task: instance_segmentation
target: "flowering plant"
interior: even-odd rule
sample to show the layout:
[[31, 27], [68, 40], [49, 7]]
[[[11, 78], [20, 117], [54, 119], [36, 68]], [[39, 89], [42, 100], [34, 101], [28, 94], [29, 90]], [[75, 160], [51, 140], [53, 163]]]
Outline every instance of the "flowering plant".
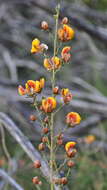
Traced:
[[[63, 18], [59, 27], [59, 14], [60, 6], [58, 5], [56, 9], [56, 15], [54, 15], [55, 21], [54, 45], [54, 49], [53, 56], [49, 57], [47, 52], [49, 47], [45, 44], [40, 42], [40, 40], [36, 38], [32, 41], [31, 53], [34, 54], [41, 53], [44, 57], [43, 65], [46, 69], [46, 71], [51, 73], [52, 94], [48, 97], [44, 96], [39, 103], [38, 97], [45, 85], [45, 79], [43, 78], [35, 81], [31, 80], [27, 81], [24, 88], [21, 84], [18, 88], [19, 95], [25, 95], [33, 99], [34, 106], [38, 113], [38, 116], [32, 115], [29, 118], [33, 121], [39, 120], [41, 124], [42, 130], [42, 138], [40, 143], [38, 146], [39, 151], [43, 151], [44, 155], [47, 147], [49, 150], [49, 158], [47, 160], [49, 164], [50, 170], [50, 190], [54, 190], [54, 184], [60, 185], [60, 188], [68, 183], [69, 170], [73, 167], [75, 163], [72, 159], [76, 155], [77, 151], [76, 146], [76, 142], [72, 141], [68, 142], [64, 145], [63, 139], [63, 135], [64, 131], [60, 132], [56, 137], [54, 134], [54, 125], [55, 115], [64, 105], [69, 103], [72, 99], [72, 94], [68, 88], [64, 88], [60, 89], [56, 84], [56, 76], [57, 72], [60, 72], [61, 67], [66, 65], [69, 63], [71, 56], [71, 46], [64, 46], [59, 53], [59, 43], [65, 44], [64, 43], [72, 40], [75, 34], [74, 30], [69, 26], [67, 17]], [[81, 119], [80, 115], [75, 112], [68, 112], [65, 117], [65, 121], [68, 127], [74, 127], [80, 123]], [[59, 167], [56, 159], [56, 152], [60, 145], [65, 148], [65, 152], [66, 154], [64, 162]], [[33, 183], [40, 189], [42, 182], [36, 175], [33, 179]], [[64, 168], [65, 163], [68, 168], [68, 172], [63, 177], [59, 176], [59, 171]], [[41, 29], [49, 31], [49, 24], [44, 20], [41, 24]], [[42, 163], [41, 164], [40, 160], [35, 160], [34, 164], [34, 168], [40, 168]], [[63, 101], [62, 106], [58, 105], [57, 94], [61, 96]]]

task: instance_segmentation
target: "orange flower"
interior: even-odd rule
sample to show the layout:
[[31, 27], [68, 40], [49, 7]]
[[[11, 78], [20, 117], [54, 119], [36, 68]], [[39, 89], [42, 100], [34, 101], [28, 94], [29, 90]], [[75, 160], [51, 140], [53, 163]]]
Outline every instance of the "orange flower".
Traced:
[[70, 60], [71, 54], [69, 53], [71, 49], [71, 47], [69, 46], [67, 46], [63, 48], [61, 52], [61, 56], [64, 61], [64, 62], [68, 62]]
[[89, 135], [84, 138], [84, 142], [87, 144], [90, 144], [94, 142], [96, 138], [95, 137], [94, 135]]
[[38, 81], [28, 80], [26, 84], [25, 85], [26, 88], [28, 93], [32, 94], [35, 93], [39, 93], [41, 90], [40, 82]]
[[42, 102], [42, 106], [43, 110], [47, 113], [52, 112], [56, 107], [57, 103], [55, 98], [53, 97], [48, 97], [47, 99], [43, 99]]
[[26, 93], [27, 93], [25, 88], [24, 88], [20, 85], [19, 84], [18, 91], [19, 95], [26, 95]]
[[69, 26], [67, 24], [63, 24], [63, 27], [58, 29], [58, 34], [59, 40], [63, 41], [64, 42], [68, 41], [73, 39], [75, 33], [73, 29]]
[[25, 88], [24, 88], [21, 86], [18, 87], [18, 91], [20, 95], [24, 95], [28, 94], [29, 95], [34, 95], [32, 94], [41, 92], [42, 88], [43, 88], [45, 83], [45, 79], [43, 78], [41, 78], [40, 81], [28, 80], [26, 84], [25, 83]]
[[64, 89], [64, 87], [61, 91], [61, 94], [63, 98], [64, 103], [69, 103], [72, 99], [72, 95], [69, 89], [67, 88]]
[[52, 70], [53, 66], [52, 68], [52, 64], [51, 59], [47, 58], [45, 58], [44, 61], [44, 66], [47, 70], [51, 71], [49, 70]]
[[71, 112], [67, 114], [66, 119], [66, 123], [71, 126], [73, 127], [74, 126], [77, 124], [79, 124], [81, 120], [81, 118], [79, 114], [75, 112]]
[[43, 52], [44, 49], [46, 49], [47, 51], [48, 47], [46, 44], [40, 44], [40, 40], [36, 38], [32, 41], [32, 44], [31, 53], [39, 53]]
[[71, 141], [66, 143], [65, 148], [66, 152], [67, 152], [71, 149], [75, 147], [76, 143], [77, 142]]
[[44, 66], [47, 70], [58, 69], [61, 67], [62, 63], [60, 59], [60, 57], [59, 59], [56, 55], [55, 57], [50, 58], [52, 59], [46, 58], [44, 60]]

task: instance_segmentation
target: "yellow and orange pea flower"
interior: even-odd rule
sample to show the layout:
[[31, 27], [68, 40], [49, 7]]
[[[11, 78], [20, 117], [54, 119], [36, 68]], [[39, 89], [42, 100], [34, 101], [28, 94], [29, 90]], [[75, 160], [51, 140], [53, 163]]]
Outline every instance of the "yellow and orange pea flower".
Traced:
[[70, 52], [71, 48], [70, 46], [66, 46], [62, 49], [61, 54], [62, 60], [67, 63], [69, 61], [71, 57], [71, 56]]
[[69, 103], [72, 99], [72, 95], [69, 89], [67, 88], [63, 88], [61, 91], [61, 93], [64, 103]]
[[62, 64], [61, 59], [56, 56], [55, 57], [49, 58], [45, 58], [44, 61], [44, 67], [48, 70], [50, 71], [54, 69], [59, 69], [60, 68]]
[[46, 44], [40, 43], [40, 40], [36, 38], [32, 41], [31, 53], [35, 54], [33, 53], [39, 53], [43, 52], [43, 51], [48, 49], [48, 46]]
[[43, 78], [41, 78], [39, 82], [38, 80], [36, 81], [30, 80], [29, 79], [25, 85], [25, 88], [20, 85], [18, 88], [18, 91], [19, 95], [28, 95], [26, 94], [31, 95], [35, 93], [40, 93], [45, 84], [45, 79]]
[[72, 127], [80, 123], [81, 119], [80, 115], [76, 112], [71, 112], [67, 114], [66, 119], [66, 123], [70, 126]]
[[56, 107], [57, 103], [55, 98], [53, 97], [49, 97], [47, 98], [42, 100], [42, 108], [45, 113], [49, 113], [53, 111]]
[[74, 148], [76, 144], [76, 142], [72, 141], [66, 143], [65, 148], [66, 152], [70, 151], [69, 150]]
[[87, 144], [92, 144], [96, 139], [97, 138], [93, 135], [89, 135], [84, 138], [84, 142]]
[[63, 26], [62, 27], [58, 29], [58, 36], [59, 40], [63, 41], [64, 42], [71, 40], [72, 40], [75, 34], [74, 30], [69, 26], [67, 24], [63, 24]]

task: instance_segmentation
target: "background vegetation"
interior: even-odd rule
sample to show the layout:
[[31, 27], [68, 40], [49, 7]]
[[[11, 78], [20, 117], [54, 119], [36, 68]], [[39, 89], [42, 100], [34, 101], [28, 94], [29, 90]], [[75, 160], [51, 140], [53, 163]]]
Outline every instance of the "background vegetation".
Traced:
[[[78, 190], [107, 190], [107, 161], [106, 157], [107, 151], [107, 83], [107, 11], [107, 0], [63, 0], [61, 3], [61, 16], [68, 16], [70, 23], [76, 32], [76, 37], [70, 44], [72, 47], [72, 59], [70, 64], [58, 74], [58, 85], [61, 87], [69, 87], [74, 97], [69, 108], [65, 108], [56, 119], [55, 133], [66, 124], [62, 119], [64, 117], [65, 113], [73, 109], [81, 114], [83, 119], [80, 125], [73, 129], [69, 129], [64, 135], [64, 139], [65, 143], [69, 139], [75, 139], [78, 143], [78, 155], [76, 158], [76, 165], [72, 170], [69, 184], [68, 185], [69, 189]], [[5, 119], [9, 117], [28, 138], [32, 143], [36, 150], [40, 137], [40, 127], [38, 122], [32, 123], [29, 120], [29, 115], [33, 113], [34, 111], [28, 100], [18, 95], [17, 88], [19, 84], [24, 84], [29, 79], [34, 80], [43, 76], [48, 80], [45, 70], [42, 66], [44, 61], [38, 56], [33, 56], [30, 54], [31, 42], [35, 37], [40, 38], [42, 42], [48, 44], [50, 53], [52, 56], [52, 37], [40, 30], [40, 22], [45, 19], [49, 24], [52, 32], [54, 24], [53, 14], [57, 1], [47, 0], [9, 0], [1, 0], [0, 3], [0, 111], [6, 114]], [[0, 128], [0, 168], [5, 171], [19, 183], [23, 188], [27, 190], [36, 188], [32, 185], [32, 177], [38, 172], [33, 169], [31, 161], [22, 148], [11, 135], [10, 131], [5, 128], [3, 132]], [[0, 190], [11, 190], [15, 188], [8, 184], [6, 180], [2, 179], [2, 175], [0, 172]], [[3, 148], [3, 139], [5, 139], [6, 146], [12, 162], [12, 167], [8, 168], [9, 158]], [[88, 135], [95, 135], [95, 141], [92, 143], [85, 140]], [[43, 178], [44, 185], [43, 188], [44, 190], [48, 189], [48, 185], [45, 179]], [[47, 86], [46, 93], [49, 94], [50, 83], [47, 81]], [[0, 114], [0, 127], [3, 126], [2, 119]], [[59, 163], [61, 159], [64, 153], [62, 151], [60, 159], [58, 156]]]

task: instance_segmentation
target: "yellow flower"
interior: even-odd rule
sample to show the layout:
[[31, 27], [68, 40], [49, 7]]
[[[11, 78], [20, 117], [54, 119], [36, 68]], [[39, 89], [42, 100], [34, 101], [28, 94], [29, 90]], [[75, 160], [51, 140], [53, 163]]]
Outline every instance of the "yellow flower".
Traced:
[[55, 98], [53, 97], [49, 97], [47, 98], [42, 100], [42, 109], [47, 113], [52, 112], [56, 107], [57, 103]]
[[32, 42], [31, 53], [39, 53], [43, 52], [43, 51], [48, 49], [48, 46], [47, 45], [42, 43], [43, 44], [41, 44], [39, 39], [35, 38]]
[[32, 41], [32, 44], [31, 53], [37, 53], [41, 51], [40, 45], [40, 41], [36, 38]]
[[66, 143], [65, 148], [66, 152], [67, 152], [71, 149], [75, 147], [76, 143], [77, 142], [71, 141]]
[[69, 89], [67, 88], [63, 88], [61, 91], [61, 95], [64, 97], [69, 93], [70, 93]]
[[55, 57], [50, 58], [52, 59], [46, 58], [44, 60], [44, 66], [47, 70], [58, 69], [61, 67], [62, 63], [60, 59], [60, 57], [59, 59], [56, 55]]
[[32, 80], [28, 80], [25, 85], [25, 88], [24, 88], [21, 86], [18, 87], [18, 91], [20, 95], [26, 95], [24, 94], [33, 95], [34, 93], [38, 93], [41, 92], [42, 88], [43, 88], [45, 83], [45, 79], [43, 78], [41, 78], [40, 81], [36, 80], [37, 81]]
[[85, 137], [84, 140], [86, 144], [90, 144], [94, 142], [96, 138], [95, 137], [94, 135], [89, 135]]
[[56, 55], [55, 57], [52, 57], [52, 62], [54, 66], [55, 69], [59, 69], [60, 68], [62, 63], [61, 62], [60, 57], [59, 59]]
[[72, 95], [69, 89], [68, 88], [64, 88], [61, 90], [61, 94], [63, 98], [64, 103], [69, 103], [72, 99]]
[[63, 24], [63, 27], [58, 29], [58, 36], [61, 41], [65, 42], [73, 39], [75, 33], [73, 29], [69, 26], [67, 24]]
[[81, 119], [80, 115], [78, 113], [74, 112], [71, 112], [67, 114], [66, 119], [66, 123], [71, 126], [73, 127], [74, 126], [80, 123]]

